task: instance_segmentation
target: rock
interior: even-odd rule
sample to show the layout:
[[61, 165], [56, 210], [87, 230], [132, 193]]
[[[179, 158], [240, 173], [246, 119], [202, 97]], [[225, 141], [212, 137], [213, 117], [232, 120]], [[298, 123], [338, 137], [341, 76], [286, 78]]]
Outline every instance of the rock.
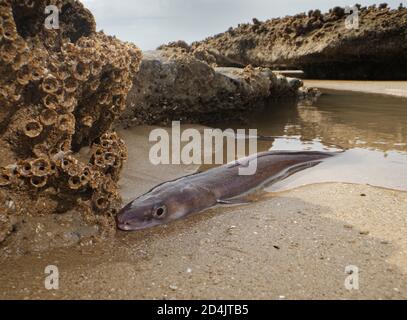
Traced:
[[244, 68], [222, 67], [213, 67], [207, 63], [198, 59], [185, 48], [185, 43], [180, 43], [181, 47], [169, 47], [164, 50], [160, 50], [144, 52], [140, 70], [134, 80], [134, 85], [128, 96], [127, 103], [127, 108], [121, 116], [120, 124], [127, 126], [139, 124], [156, 124], [175, 120], [204, 121], [209, 118], [219, 118], [226, 114], [230, 116], [237, 111], [248, 111], [261, 105], [267, 98], [296, 97], [302, 84], [301, 80], [274, 74], [269, 68], [254, 68], [250, 66]]
[[[29, 252], [43, 252], [51, 249], [71, 246], [75, 244], [95, 238], [99, 238], [99, 227], [92, 222], [87, 222], [84, 216], [80, 212], [72, 211], [62, 214], [52, 214], [34, 217], [30, 216], [19, 217], [15, 219], [14, 223], [9, 219], [4, 220], [2, 215], [0, 215], [0, 244], [7, 235], [7, 241], [4, 241], [8, 251], [15, 254]], [[11, 233], [15, 228], [16, 232]]]
[[323, 15], [319, 10], [310, 11], [308, 15], [303, 14], [249, 24], [242, 24], [235, 28], [223, 33], [192, 44], [190, 50], [192, 52], [201, 51], [201, 57], [207, 57], [205, 61], [215, 62], [220, 66], [238, 66], [242, 67], [249, 65], [267, 67], [274, 69], [300, 69], [304, 71], [307, 77], [325, 79], [348, 79], [407, 80], [407, 56], [407, 9], [401, 6], [393, 11], [383, 4], [378, 7], [374, 6], [359, 9], [359, 28], [346, 29], [345, 21], [348, 17], [343, 8], [336, 7]]
[[[96, 32], [96, 24], [93, 16], [79, 1], [63, 0], [51, 1], [60, 12], [60, 25], [58, 31], [44, 28], [44, 10], [50, 2], [46, 0], [30, 1], [7, 0], [0, 3], [0, 191], [4, 191], [6, 199], [11, 197], [13, 202], [0, 201], [0, 212], [5, 209], [34, 215], [64, 212], [75, 208], [79, 211], [79, 202], [86, 204], [91, 212], [109, 216], [113, 215], [121, 206], [117, 183], [127, 150], [123, 142], [111, 129], [111, 125], [123, 108], [141, 59], [141, 52], [135, 45], [122, 42], [101, 32]], [[88, 161], [82, 161], [73, 154], [82, 147], [90, 147], [94, 153]], [[45, 191], [52, 188], [59, 191], [55, 196]]]
[[2, 243], [11, 232], [13, 227], [9, 219], [10, 218], [3, 214], [0, 214], [0, 244]]

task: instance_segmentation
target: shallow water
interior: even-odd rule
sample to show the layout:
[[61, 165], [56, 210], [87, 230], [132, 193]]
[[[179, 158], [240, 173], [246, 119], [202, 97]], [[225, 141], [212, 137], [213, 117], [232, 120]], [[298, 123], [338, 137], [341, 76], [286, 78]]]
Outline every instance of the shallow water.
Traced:
[[[250, 116], [245, 124], [239, 123], [212, 123], [212, 127], [224, 129], [257, 129], [260, 136], [276, 136], [274, 140], [258, 141], [258, 152], [269, 150], [320, 150], [327, 151], [345, 150], [344, 153], [317, 166], [298, 173], [267, 188], [266, 191], [281, 191], [309, 184], [325, 182], [339, 182], [365, 184], [400, 190], [407, 190], [407, 98], [343, 91], [325, 90], [320, 98], [314, 104], [285, 102], [278, 105], [274, 104]], [[147, 191], [156, 184], [201, 170], [206, 170], [212, 166], [180, 165], [154, 166], [149, 163], [148, 154], [150, 146], [148, 136], [153, 127], [139, 127], [121, 132], [129, 146], [130, 152], [130, 163], [125, 171], [122, 181], [123, 195], [126, 201], [139, 194]], [[182, 129], [192, 127], [200, 129], [205, 127], [185, 125]], [[137, 185], [131, 182], [137, 180]]]
[[[262, 115], [264, 126], [259, 127], [259, 134], [264, 135], [271, 134], [287, 136], [276, 140], [272, 144], [271, 150], [327, 150], [344, 149], [345, 153], [278, 183], [268, 189], [273, 191], [292, 188], [307, 184], [321, 182], [344, 182], [365, 184], [401, 190], [407, 190], [407, 98], [402, 98], [351, 92], [325, 91], [324, 95], [312, 106], [300, 104], [294, 108], [287, 118], [287, 114], [273, 115], [271, 110]], [[271, 125], [267, 127], [267, 119], [271, 119]]]

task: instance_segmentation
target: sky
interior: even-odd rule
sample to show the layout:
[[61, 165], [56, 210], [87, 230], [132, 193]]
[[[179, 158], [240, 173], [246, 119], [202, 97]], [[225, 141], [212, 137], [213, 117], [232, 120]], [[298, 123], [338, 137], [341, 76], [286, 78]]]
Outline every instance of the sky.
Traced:
[[386, 2], [395, 9], [401, 2], [407, 7], [407, 1], [395, 0], [370, 1], [356, 0], [352, 1], [334, 0], [208, 0], [82, 0], [86, 7], [91, 10], [96, 19], [98, 30], [103, 30], [110, 35], [115, 35], [120, 39], [133, 42], [143, 50], [151, 50], [164, 43], [179, 40], [184, 40], [189, 43], [193, 41], [200, 40], [212, 35], [226, 31], [230, 27], [240, 23], [249, 22], [255, 17], [260, 20], [265, 20], [275, 17], [279, 17], [308, 11], [312, 9], [320, 9], [324, 12], [335, 6], [350, 6], [357, 2], [363, 5], [377, 4]]

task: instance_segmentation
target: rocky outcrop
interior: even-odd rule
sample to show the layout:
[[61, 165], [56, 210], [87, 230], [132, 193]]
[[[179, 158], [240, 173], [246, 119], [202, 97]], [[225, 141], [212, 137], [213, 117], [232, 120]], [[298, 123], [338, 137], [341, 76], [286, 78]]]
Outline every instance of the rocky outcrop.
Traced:
[[[0, 241], [11, 231], [8, 216], [22, 214], [47, 214], [77, 209], [100, 221], [110, 218], [121, 205], [117, 184], [120, 171], [128, 153], [123, 142], [111, 129], [112, 122], [125, 107], [126, 98], [141, 59], [141, 52], [137, 47], [95, 31], [95, 22], [92, 14], [77, 0], [56, 0], [52, 2], [60, 11], [59, 29], [47, 29], [44, 25], [46, 5], [51, 2], [46, 0], [36, 1], [0, 0], [0, 237]], [[86, 146], [92, 147], [87, 158], [79, 158], [73, 153]]]
[[139, 124], [155, 124], [168, 122], [172, 120], [183, 120], [205, 122], [206, 118], [212, 121], [227, 115], [229, 119], [234, 116], [239, 116], [244, 112], [250, 112], [266, 99], [296, 97], [302, 93], [302, 84], [300, 80], [277, 75], [267, 68], [254, 68], [250, 66], [243, 68], [230, 68], [218, 67], [214, 68], [207, 63], [198, 59], [182, 48], [176, 47], [163, 50], [144, 52], [140, 70], [135, 78], [133, 87], [128, 96], [127, 103], [128, 107], [121, 116], [121, 124], [127, 126]]
[[[308, 78], [337, 79], [407, 79], [407, 9], [401, 6], [397, 9], [390, 9], [384, 4], [379, 6], [363, 7], [359, 6], [359, 28], [353, 29], [346, 28], [345, 21], [348, 17], [343, 8], [337, 7], [324, 14], [317, 10], [306, 13], [261, 22], [254, 18], [252, 24], [242, 24], [235, 28], [231, 28], [226, 32], [193, 44], [189, 49], [193, 55], [210, 63], [215, 63], [220, 66], [238, 66], [242, 67], [249, 65], [267, 67], [274, 69], [303, 69]], [[169, 46], [175, 46], [180, 44], [174, 43]]]

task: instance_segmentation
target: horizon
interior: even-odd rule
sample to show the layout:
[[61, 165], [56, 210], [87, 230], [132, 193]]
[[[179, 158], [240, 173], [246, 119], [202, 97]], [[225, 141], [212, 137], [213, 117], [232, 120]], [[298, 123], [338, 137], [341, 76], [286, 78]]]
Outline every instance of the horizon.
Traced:
[[[178, 40], [183, 40], [188, 43], [201, 40], [213, 35], [224, 32], [230, 27], [235, 27], [240, 23], [251, 22], [253, 17], [263, 21], [273, 18], [286, 16], [317, 9], [325, 12], [336, 6], [346, 7], [359, 3], [363, 6], [383, 3], [383, 1], [358, 1], [354, 3], [347, 1], [318, 0], [314, 1], [294, 0], [278, 0], [271, 2], [267, 0], [175, 0], [120, 0], [119, 4], [108, 0], [83, 0], [84, 5], [94, 14], [97, 24], [97, 29], [101, 30], [110, 35], [114, 35], [124, 41], [133, 42], [144, 51], [156, 49], [159, 45]], [[406, 7], [406, 1], [387, 1], [390, 7], [397, 8], [401, 2]]]

